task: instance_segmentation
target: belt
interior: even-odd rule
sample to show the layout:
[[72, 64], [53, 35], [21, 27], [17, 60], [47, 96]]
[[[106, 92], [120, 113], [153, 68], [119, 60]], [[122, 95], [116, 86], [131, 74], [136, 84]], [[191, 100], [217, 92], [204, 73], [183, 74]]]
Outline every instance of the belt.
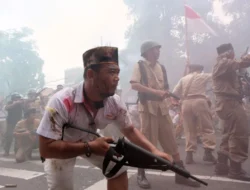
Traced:
[[183, 99], [186, 100], [198, 99], [202, 99], [207, 100], [207, 97], [203, 95], [191, 95]]
[[242, 101], [242, 97], [243, 98], [241, 95], [237, 95], [224, 93], [219, 93], [217, 92], [213, 94], [217, 95], [216, 96], [216, 98], [223, 98], [221, 99], [225, 98], [238, 101]]

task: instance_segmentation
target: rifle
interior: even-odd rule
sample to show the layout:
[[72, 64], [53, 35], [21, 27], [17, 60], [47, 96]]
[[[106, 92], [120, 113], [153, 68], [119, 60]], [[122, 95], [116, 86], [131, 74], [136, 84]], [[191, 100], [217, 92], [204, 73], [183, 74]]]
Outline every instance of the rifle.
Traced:
[[180, 97], [179, 97], [173, 93], [171, 92], [169, 92], [169, 96], [174, 98], [179, 101], [180, 99]]
[[[207, 186], [208, 184], [192, 175], [187, 171], [170, 162], [169, 161], [157, 156], [146, 150], [128, 141], [124, 138], [119, 138], [118, 142], [110, 143], [110, 147], [108, 151], [105, 156], [103, 163], [103, 168], [102, 173], [107, 177], [112, 177], [120, 170], [123, 165], [132, 167], [148, 169], [152, 169], [164, 171], [170, 170], [186, 178], [190, 178], [202, 184]], [[62, 127], [64, 132], [65, 128], [71, 128], [86, 132], [96, 136], [97, 137], [102, 137], [98, 133], [77, 127], [72, 125], [66, 124]], [[117, 163], [107, 174], [107, 166], [109, 165], [110, 161]]]
[[[177, 100], [178, 101], [182, 100], [179, 98], [181, 97], [179, 97], [173, 93], [172, 92], [168, 92], [168, 95], [164, 98], [171, 97]], [[136, 103], [126, 103], [128, 109], [129, 104], [130, 105], [137, 105], [139, 101], [139, 98], [138, 98]]]
[[[243, 95], [246, 96], [250, 96], [249, 92], [250, 84], [250, 78], [249, 73], [247, 69], [248, 68], [242, 68], [240, 69], [239, 70], [238, 75], [239, 79], [246, 83], [246, 86], [242, 89], [243, 91]], [[248, 53], [249, 47], [247, 47], [245, 52], [244, 53], [241, 57], [242, 57], [246, 56], [249, 52]], [[241, 82], [241, 84], [243, 88], [243, 84]]]

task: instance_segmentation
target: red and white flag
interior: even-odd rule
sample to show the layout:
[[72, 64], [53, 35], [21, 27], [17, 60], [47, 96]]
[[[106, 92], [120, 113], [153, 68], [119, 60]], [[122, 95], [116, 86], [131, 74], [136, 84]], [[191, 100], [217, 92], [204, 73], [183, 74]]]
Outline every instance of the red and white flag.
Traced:
[[185, 6], [185, 15], [187, 22], [188, 32], [201, 33], [209, 33], [214, 35], [217, 36], [216, 32], [209, 26], [206, 23], [201, 17], [198, 13], [197, 13], [190, 7], [186, 5]]

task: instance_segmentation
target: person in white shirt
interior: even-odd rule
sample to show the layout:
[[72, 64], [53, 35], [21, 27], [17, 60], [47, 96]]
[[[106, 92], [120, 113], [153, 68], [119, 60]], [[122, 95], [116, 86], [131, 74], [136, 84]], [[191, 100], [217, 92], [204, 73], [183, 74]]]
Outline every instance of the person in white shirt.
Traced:
[[[118, 53], [118, 49], [114, 47], [99, 47], [89, 50], [83, 54], [84, 68], [84, 82], [74, 88], [65, 88], [52, 96], [48, 103], [45, 113], [37, 130], [40, 140], [40, 154], [45, 160], [45, 171], [47, 175], [48, 186], [49, 190], [70, 190], [74, 189], [73, 184], [73, 170], [77, 156], [82, 156], [92, 163], [96, 166], [102, 169], [103, 159], [110, 147], [109, 143], [114, 139], [107, 137], [102, 137], [98, 138], [93, 135], [70, 128], [65, 128], [66, 125], [72, 125], [84, 129], [91, 130], [95, 132], [99, 129], [104, 129], [108, 124], [115, 123], [116, 125], [128, 140], [165, 159], [172, 160], [170, 156], [160, 151], [147, 140], [133, 125], [128, 114], [126, 107], [118, 95], [114, 95], [119, 79]], [[108, 179], [107, 186], [108, 190], [128, 190], [128, 179], [125, 166], [114, 176]]]

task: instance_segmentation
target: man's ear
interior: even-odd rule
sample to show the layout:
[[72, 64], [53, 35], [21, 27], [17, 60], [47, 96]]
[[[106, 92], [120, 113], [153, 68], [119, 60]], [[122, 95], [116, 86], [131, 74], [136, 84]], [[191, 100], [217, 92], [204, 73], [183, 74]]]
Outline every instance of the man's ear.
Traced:
[[87, 72], [87, 78], [89, 79], [93, 79], [93, 78], [95, 74], [93, 70], [92, 69], [88, 69]]

